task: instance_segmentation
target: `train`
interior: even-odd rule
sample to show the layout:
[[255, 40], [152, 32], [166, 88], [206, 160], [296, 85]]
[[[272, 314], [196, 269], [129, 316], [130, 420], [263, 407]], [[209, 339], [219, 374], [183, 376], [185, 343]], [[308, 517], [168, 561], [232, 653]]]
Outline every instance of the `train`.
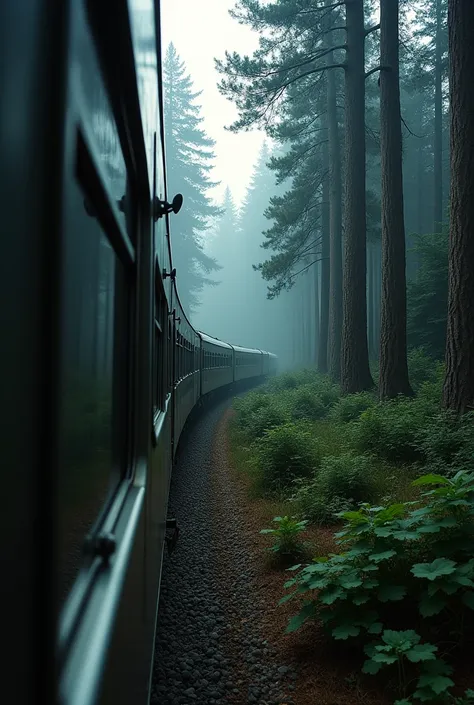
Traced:
[[0, 280], [2, 391], [1, 443], [3, 467], [2, 542], [2, 591], [4, 650], [1, 686], [8, 700], [19, 705], [41, 702], [65, 705], [145, 705], [149, 698], [162, 562], [168, 531], [173, 536], [180, 518], [167, 516], [170, 477], [180, 439], [192, 413], [215, 393], [262, 381], [277, 370], [277, 358], [272, 353], [224, 342], [194, 328], [180, 302], [170, 234], [183, 202], [178, 193], [171, 200], [166, 189], [161, 61], [160, 3], [156, 0], [27, 0], [3, 0], [0, 6], [0, 147], [3, 253]]

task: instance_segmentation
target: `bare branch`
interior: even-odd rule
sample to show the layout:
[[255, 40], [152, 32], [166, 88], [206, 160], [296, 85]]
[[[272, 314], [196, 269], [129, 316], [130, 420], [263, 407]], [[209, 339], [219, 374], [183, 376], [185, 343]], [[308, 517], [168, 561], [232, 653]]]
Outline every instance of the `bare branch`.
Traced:
[[379, 65], [366, 72], [365, 74], [365, 78], [367, 78], [371, 75], [379, 71], [390, 71], [392, 70], [390, 66], [387, 66]]
[[380, 23], [375, 25], [367, 27], [364, 32], [365, 36], [367, 36], [371, 33], [380, 29]]

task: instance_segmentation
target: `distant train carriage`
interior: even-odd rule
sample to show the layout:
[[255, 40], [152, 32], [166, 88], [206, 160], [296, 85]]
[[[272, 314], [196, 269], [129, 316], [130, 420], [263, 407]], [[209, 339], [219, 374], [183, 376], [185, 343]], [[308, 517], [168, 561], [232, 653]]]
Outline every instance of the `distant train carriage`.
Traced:
[[234, 380], [239, 381], [255, 377], [259, 377], [263, 375], [264, 355], [262, 351], [238, 346], [233, 345], [235, 354], [234, 365]]
[[201, 394], [204, 395], [224, 385], [232, 384], [234, 380], [233, 369], [234, 350], [233, 346], [220, 340], [200, 332], [199, 335], [201, 339]]

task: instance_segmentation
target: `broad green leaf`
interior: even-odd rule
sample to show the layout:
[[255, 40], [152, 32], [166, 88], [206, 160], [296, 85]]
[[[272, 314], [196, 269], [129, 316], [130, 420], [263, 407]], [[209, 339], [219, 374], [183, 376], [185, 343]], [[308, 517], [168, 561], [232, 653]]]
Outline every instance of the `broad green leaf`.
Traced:
[[385, 630], [382, 636], [382, 640], [387, 644], [396, 648], [406, 644], [410, 647], [420, 642], [421, 638], [414, 630], [397, 631], [393, 630]]
[[397, 656], [390, 653], [382, 652], [377, 652], [372, 656], [372, 660], [378, 663], [384, 663], [389, 665], [395, 663], [397, 660]]
[[345, 591], [341, 587], [337, 586], [331, 586], [324, 590], [319, 594], [318, 599], [321, 602], [328, 605], [333, 604], [336, 600], [341, 599], [347, 599], [347, 595]]
[[351, 597], [351, 599], [352, 603], [358, 606], [364, 604], [370, 600], [370, 596], [366, 594], [362, 593], [359, 593]]
[[315, 615], [315, 606], [311, 603], [304, 606], [299, 613], [291, 618], [288, 625], [286, 629], [286, 633], [290, 633], [300, 628], [305, 621]]
[[284, 604], [293, 598], [296, 593], [292, 593], [288, 595], [286, 595], [279, 600], [278, 605], [280, 605]]
[[382, 632], [383, 628], [383, 624], [380, 622], [374, 622], [367, 630], [369, 634], [379, 634]]
[[418, 486], [434, 484], [443, 485], [448, 485], [450, 484], [449, 480], [445, 477], [441, 475], [435, 474], [426, 474], [419, 478], [418, 478], [412, 482], [412, 486]]
[[428, 688], [419, 688], [413, 693], [413, 697], [423, 702], [427, 702], [432, 703], [433, 701], [433, 691]]
[[387, 585], [382, 585], [378, 591], [378, 597], [381, 602], [396, 601], [403, 599], [407, 592], [405, 586]]
[[275, 534], [277, 530], [273, 529], [262, 529], [260, 532], [260, 534]]
[[405, 699], [401, 699], [403, 700], [399, 700], [395, 701], [394, 705], [412, 705], [412, 704], [409, 700]]
[[431, 596], [428, 594], [424, 594], [420, 601], [419, 608], [420, 614], [424, 617], [429, 617], [439, 613], [445, 608], [447, 604], [445, 600], [442, 596], [438, 594]]
[[337, 640], [345, 640], [350, 637], [354, 637], [358, 636], [360, 632], [360, 628], [352, 624], [344, 624], [339, 626], [332, 630], [332, 636]]
[[429, 580], [434, 580], [439, 577], [453, 573], [456, 569], [456, 562], [446, 558], [437, 558], [431, 563], [422, 563], [416, 564], [412, 567], [411, 571], [415, 577], [428, 579]]
[[397, 553], [396, 551], [392, 549], [379, 553], [372, 554], [368, 557], [372, 560], [377, 563], [388, 559], [398, 554]]
[[339, 583], [343, 588], [348, 589], [355, 588], [361, 586], [363, 581], [359, 576], [355, 570], [350, 573], [344, 574], [339, 577]]
[[302, 567], [300, 566], [303, 564], [297, 564], [292, 566], [287, 569], [289, 571], [295, 571]]
[[362, 670], [363, 673], [370, 674], [374, 675], [377, 674], [382, 667], [383, 663], [377, 663], [371, 659], [365, 661]]
[[469, 592], [463, 593], [462, 599], [463, 603], [471, 609], [474, 610], [474, 592]]
[[296, 577], [285, 582], [283, 587], [286, 589], [287, 589], [295, 585], [297, 581]]
[[312, 590], [317, 589], [321, 589], [327, 587], [328, 583], [328, 579], [324, 576], [320, 576], [310, 580], [308, 583], [308, 587]]
[[418, 644], [414, 646], [408, 651], [406, 653], [407, 658], [411, 661], [415, 663], [423, 661], [428, 661], [437, 659], [434, 653], [438, 648], [432, 644], [428, 644]]
[[450, 687], [454, 686], [454, 682], [449, 678], [443, 675], [438, 675], [424, 674], [419, 677], [418, 683], [419, 688], [429, 687], [432, 691], [438, 695], [446, 691]]

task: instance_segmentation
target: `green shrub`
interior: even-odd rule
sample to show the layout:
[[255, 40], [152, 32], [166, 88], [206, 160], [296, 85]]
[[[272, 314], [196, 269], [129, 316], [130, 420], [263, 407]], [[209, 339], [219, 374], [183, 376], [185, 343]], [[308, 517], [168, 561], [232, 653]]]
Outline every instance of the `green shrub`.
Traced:
[[363, 504], [359, 510], [344, 513], [345, 527], [335, 535], [341, 547], [341, 553], [318, 558], [312, 563], [303, 567], [296, 565], [290, 570], [299, 570], [296, 576], [286, 583], [285, 588], [296, 588], [282, 602], [303, 595], [305, 600], [299, 613], [290, 620], [287, 631], [298, 629], [307, 619], [317, 617], [327, 626], [335, 640], [364, 635], [380, 634], [394, 619], [388, 603], [402, 600], [409, 595], [410, 606], [416, 607], [424, 621], [442, 613], [459, 631], [460, 639], [465, 638], [464, 629], [473, 622], [466, 617], [474, 608], [474, 474], [460, 471], [452, 478], [431, 474], [418, 478], [413, 485], [426, 488], [419, 502], [396, 503], [386, 507]]
[[414, 390], [418, 390], [421, 385], [426, 382], [436, 382], [440, 367], [442, 367], [439, 362], [434, 360], [430, 355], [428, 355], [425, 349], [421, 347], [417, 347], [408, 351], [407, 357], [410, 382]]
[[426, 458], [426, 463], [433, 469], [438, 469], [442, 472], [450, 468], [458, 470], [463, 468], [467, 470], [471, 469], [474, 457], [474, 411], [466, 414], [459, 418], [454, 414], [449, 412], [443, 412], [432, 418], [427, 419], [427, 423], [420, 431], [420, 438], [419, 443], [421, 451]]
[[338, 457], [329, 457], [323, 458], [318, 476], [318, 480], [321, 491], [326, 497], [338, 497], [342, 499], [349, 500], [353, 503], [357, 504], [363, 501], [371, 501], [374, 497], [375, 487], [372, 475], [373, 471], [373, 463], [367, 456], [355, 455], [347, 452]]
[[354, 422], [352, 429], [352, 440], [355, 450], [364, 453], [368, 452], [390, 462], [413, 462], [422, 460], [422, 453], [418, 441], [420, 430], [426, 422], [424, 415], [414, 401], [402, 399], [381, 403], [363, 412], [358, 421]]
[[236, 412], [237, 422], [239, 427], [246, 435], [250, 441], [262, 437], [267, 430], [274, 428], [290, 420], [290, 414], [286, 407], [276, 395], [271, 395], [258, 392], [250, 392], [250, 393], [234, 401], [234, 408]]
[[333, 420], [344, 423], [357, 420], [364, 411], [375, 406], [376, 405], [376, 401], [373, 395], [367, 392], [362, 392], [360, 393], [352, 394], [338, 399], [330, 411], [329, 416]]
[[264, 492], [280, 492], [290, 487], [295, 479], [310, 476], [319, 465], [321, 461], [320, 450], [312, 435], [311, 428], [301, 422], [297, 423], [287, 423], [266, 432], [263, 437], [252, 444], [255, 466], [258, 474], [261, 487]]
[[302, 514], [311, 521], [319, 523], [333, 523], [338, 513], [357, 506], [360, 502], [370, 500], [375, 497], [376, 487], [373, 477], [373, 464], [370, 458], [366, 456], [357, 456], [350, 453], [344, 453], [337, 457], [329, 456], [322, 459], [320, 468], [310, 482], [300, 482], [297, 490], [293, 498]]
[[303, 419], [312, 420], [317, 420], [325, 417], [328, 412], [328, 408], [324, 403], [321, 397], [312, 385], [305, 385], [292, 391], [291, 395], [288, 400], [291, 416], [293, 420]]
[[268, 550], [283, 556], [293, 556], [304, 551], [304, 545], [300, 542], [299, 535], [306, 529], [307, 521], [298, 521], [296, 518], [287, 516], [273, 518], [273, 522], [277, 523], [277, 528], [267, 529], [260, 530], [260, 534], [266, 534], [270, 535], [275, 539], [275, 543]]

